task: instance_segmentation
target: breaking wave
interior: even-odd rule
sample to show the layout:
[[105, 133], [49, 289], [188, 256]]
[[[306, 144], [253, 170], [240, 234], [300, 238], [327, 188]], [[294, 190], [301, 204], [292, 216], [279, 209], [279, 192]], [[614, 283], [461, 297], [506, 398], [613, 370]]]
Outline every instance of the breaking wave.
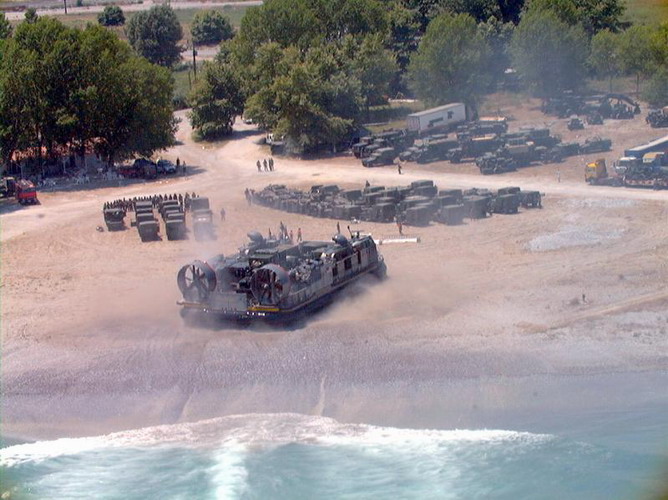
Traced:
[[160, 426], [109, 434], [104, 436], [46, 441], [11, 446], [0, 450], [0, 464], [17, 488], [38, 498], [384, 498], [519, 498], [524, 497], [559, 498], [569, 497], [610, 498], [610, 491], [623, 492], [624, 480], [607, 471], [623, 465], [627, 457], [619, 457], [607, 450], [549, 435], [501, 430], [415, 430], [340, 423], [329, 418], [289, 414], [252, 414], [218, 418], [199, 422]]

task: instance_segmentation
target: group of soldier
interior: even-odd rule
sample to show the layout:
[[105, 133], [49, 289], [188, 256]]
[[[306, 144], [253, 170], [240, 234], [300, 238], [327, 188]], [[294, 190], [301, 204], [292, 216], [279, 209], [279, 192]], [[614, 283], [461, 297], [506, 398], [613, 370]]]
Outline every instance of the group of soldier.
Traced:
[[185, 195], [179, 193], [162, 195], [142, 196], [130, 198], [125, 198], [119, 199], [109, 202], [105, 202], [103, 206], [103, 210], [115, 208], [119, 208], [127, 212], [134, 212], [134, 207], [136, 202], [148, 201], [152, 202], [153, 207], [157, 208], [161, 202], [169, 200], [177, 200], [184, 211], [189, 211], [191, 199], [199, 197], [195, 192], [190, 193], [186, 192]]
[[[295, 240], [295, 235], [293, 230], [288, 230], [287, 226], [281, 221], [279, 227], [279, 232], [276, 237], [279, 241], [283, 241], [293, 243]], [[303, 241], [301, 228], [297, 229], [296, 241], [301, 242]], [[270, 227], [268, 233], [268, 239], [273, 239], [274, 237]]]
[[252, 189], [246, 188], [244, 193], [248, 206], [251, 206], [253, 202], [253, 198], [255, 194], [255, 191]]
[[273, 172], [274, 170], [274, 162], [273, 157], [268, 158], [270, 159], [257, 160], [256, 164], [258, 171], [258, 172], [262, 172], [264, 169], [264, 172]]

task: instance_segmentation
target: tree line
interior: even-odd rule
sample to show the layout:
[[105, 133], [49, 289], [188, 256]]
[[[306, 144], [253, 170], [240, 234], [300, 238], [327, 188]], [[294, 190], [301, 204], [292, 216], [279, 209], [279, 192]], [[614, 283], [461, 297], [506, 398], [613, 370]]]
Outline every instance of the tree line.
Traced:
[[610, 79], [622, 75], [634, 75], [639, 92], [641, 82], [648, 79], [644, 95], [653, 105], [668, 105], [668, 24], [655, 27], [629, 25], [623, 19], [625, 7], [620, 0], [391, 0], [266, 0], [263, 5], [248, 9], [234, 38], [222, 44], [216, 60], [205, 65], [204, 75], [190, 96], [192, 125], [199, 136], [211, 140], [230, 133], [234, 118], [242, 113], [276, 135], [284, 136], [294, 150], [307, 151], [344, 140], [366, 116], [370, 107], [387, 102], [388, 95], [413, 95], [431, 106], [461, 100], [475, 111], [484, 96], [506, 78], [506, 70], [512, 68], [526, 91], [544, 97], [585, 87], [588, 78]]
[[82, 155], [87, 151], [94, 151], [110, 163], [137, 155], [147, 155], [173, 144], [176, 125], [171, 106], [173, 82], [169, 70], [153, 64], [135, 54], [129, 45], [101, 26], [91, 25], [82, 30], [68, 28], [53, 18], [42, 17], [19, 24], [11, 35], [0, 40], [0, 163], [8, 165], [15, 152], [33, 150], [36, 158], [55, 155], [55, 151], [67, 151], [75, 155]]

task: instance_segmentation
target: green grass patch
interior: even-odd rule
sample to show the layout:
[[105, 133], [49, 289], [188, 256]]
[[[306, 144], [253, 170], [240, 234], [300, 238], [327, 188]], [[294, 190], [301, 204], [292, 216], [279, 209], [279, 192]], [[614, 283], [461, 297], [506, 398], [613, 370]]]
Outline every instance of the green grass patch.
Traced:
[[656, 24], [668, 22], [668, 0], [627, 0], [626, 7], [625, 19], [635, 24]]
[[183, 64], [179, 66], [178, 69], [173, 71], [172, 75], [174, 78], [174, 95], [186, 97], [189, 93], [191, 89], [191, 85], [195, 83], [193, 75], [192, 66]]
[[[241, 20], [249, 6], [239, 5], [227, 5], [218, 7], [198, 9], [176, 9], [175, 12], [183, 30], [184, 41], [190, 39], [190, 30], [194, 16], [197, 12], [207, 10], [214, 10], [219, 11], [229, 18], [232, 25], [236, 28], [240, 26]], [[82, 29], [89, 23], [97, 24], [98, 20], [98, 13], [74, 14], [65, 14], [62, 12], [48, 16], [57, 19], [67, 26]], [[127, 40], [123, 26], [111, 28], [122, 40]], [[124, 12], [126, 19], [126, 23], [139, 12]], [[14, 26], [21, 21], [13, 21]], [[87, 5], [85, 1], [83, 5]]]

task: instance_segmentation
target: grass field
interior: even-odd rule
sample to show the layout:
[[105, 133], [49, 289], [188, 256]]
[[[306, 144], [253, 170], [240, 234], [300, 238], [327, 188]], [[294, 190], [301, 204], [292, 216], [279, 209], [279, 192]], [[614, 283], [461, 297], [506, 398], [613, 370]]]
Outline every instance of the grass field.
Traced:
[[626, 12], [625, 19], [636, 24], [656, 24], [668, 22], [668, 0], [627, 0], [626, 5]]
[[[229, 6], [216, 7], [209, 9], [179, 9], [175, 10], [178, 19], [182, 26], [183, 30], [184, 39], [190, 38], [190, 28], [194, 17], [197, 12], [201, 10], [214, 10], [219, 11], [229, 18], [232, 25], [236, 28], [240, 27], [240, 22], [248, 7], [239, 5], [227, 5]], [[79, 28], [83, 28], [89, 23], [97, 23], [97, 13], [77, 14], [70, 14], [66, 15], [60, 13], [50, 16], [57, 19], [67, 26]], [[123, 27], [113, 28], [121, 38], [126, 39]], [[126, 23], [138, 12], [125, 12]], [[18, 20], [12, 24], [18, 24]]]

